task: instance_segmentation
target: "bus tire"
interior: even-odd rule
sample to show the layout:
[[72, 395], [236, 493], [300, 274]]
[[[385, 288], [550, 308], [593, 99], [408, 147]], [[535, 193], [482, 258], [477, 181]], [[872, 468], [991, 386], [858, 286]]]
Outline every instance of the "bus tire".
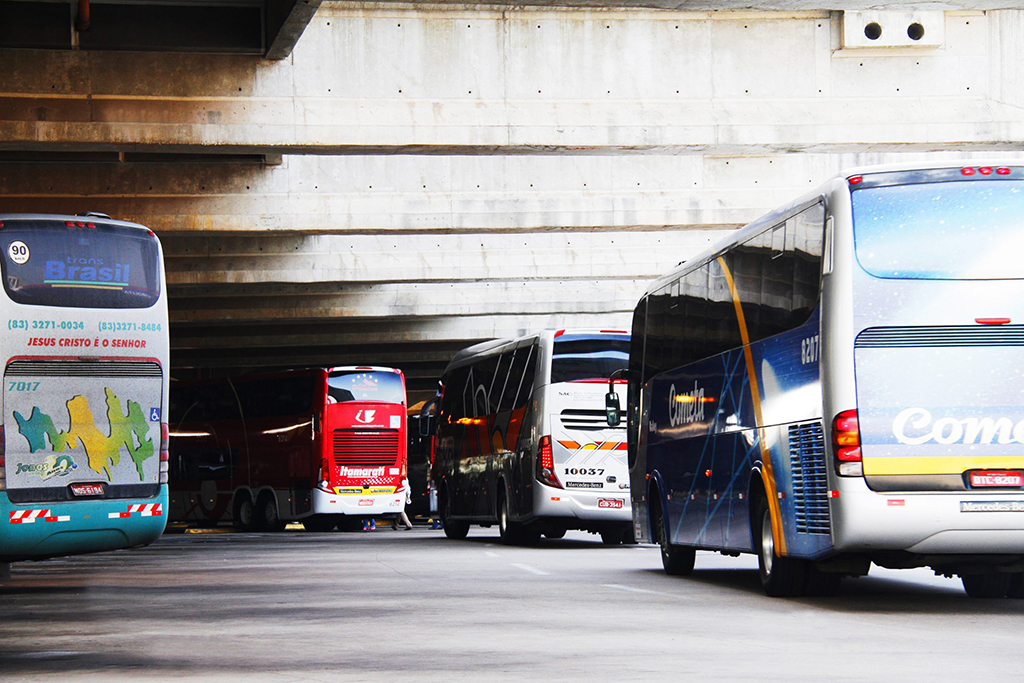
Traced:
[[452, 519], [451, 507], [449, 497], [445, 488], [442, 493], [440, 504], [442, 525], [446, 537], [453, 540], [461, 540], [467, 538], [469, 527], [469, 523], [464, 521], [457, 521]]
[[255, 519], [254, 508], [251, 499], [247, 493], [238, 494], [234, 507], [233, 518], [235, 526], [244, 531], [251, 531], [255, 530]]
[[1011, 577], [1009, 589], [1007, 593], [1007, 597], [1013, 599], [1024, 599], [1024, 572], [1015, 572]]
[[[693, 572], [695, 561], [695, 548], [691, 547], [674, 545], [670, 543], [666, 527], [666, 521], [659, 501], [652, 514], [654, 531], [658, 545], [664, 570], [668, 575], [677, 576], [689, 575]], [[651, 499], [655, 501], [654, 496], [660, 496], [656, 490], [652, 490]]]
[[989, 599], [1007, 597], [1011, 587], [1012, 574], [1003, 572], [990, 572], [977, 574], [963, 574], [961, 578], [965, 592], [972, 598]]
[[838, 573], [822, 572], [814, 563], [808, 563], [805, 570], [806, 576], [803, 591], [803, 595], [814, 597], [827, 597], [834, 596], [838, 591], [842, 581], [843, 575]]
[[503, 488], [499, 488], [497, 510], [499, 533], [501, 542], [506, 545], [531, 545], [539, 541], [539, 533], [532, 531], [520, 523], [510, 521], [507, 497], [504, 492]]
[[302, 520], [303, 527], [306, 531], [315, 532], [330, 532], [337, 526], [337, 522], [329, 515], [315, 515]]
[[623, 541], [623, 534], [621, 529], [615, 528], [602, 530], [600, 533], [603, 545], [620, 545]]
[[564, 538], [566, 534], [567, 530], [564, 528], [559, 528], [557, 529], [550, 529], [544, 532], [545, 538], [555, 540]]
[[769, 506], [767, 498], [762, 496], [759, 500], [755, 519], [759, 520], [754, 538], [758, 556], [760, 580], [765, 593], [771, 597], [793, 597], [802, 595], [806, 576], [806, 563], [798, 559], [779, 556], [775, 551], [774, 536]]
[[257, 523], [262, 531], [275, 532], [282, 531], [285, 527], [287, 523], [280, 519], [278, 508], [276, 500], [276, 496], [268, 493], [263, 495], [259, 500], [257, 507]]

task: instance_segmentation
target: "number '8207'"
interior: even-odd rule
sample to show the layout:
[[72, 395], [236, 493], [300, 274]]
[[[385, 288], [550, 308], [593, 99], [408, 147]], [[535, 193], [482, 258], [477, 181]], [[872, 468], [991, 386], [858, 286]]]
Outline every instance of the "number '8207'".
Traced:
[[36, 391], [40, 385], [40, 382], [12, 381], [8, 381], [8, 391], [12, 392], [15, 391]]

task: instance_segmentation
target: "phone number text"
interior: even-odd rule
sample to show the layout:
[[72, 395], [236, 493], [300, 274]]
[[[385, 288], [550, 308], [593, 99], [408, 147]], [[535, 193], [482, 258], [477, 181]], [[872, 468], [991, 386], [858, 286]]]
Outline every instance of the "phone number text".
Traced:
[[9, 319], [8, 326], [10, 330], [79, 330], [84, 330], [85, 326], [83, 321], [66, 321]]

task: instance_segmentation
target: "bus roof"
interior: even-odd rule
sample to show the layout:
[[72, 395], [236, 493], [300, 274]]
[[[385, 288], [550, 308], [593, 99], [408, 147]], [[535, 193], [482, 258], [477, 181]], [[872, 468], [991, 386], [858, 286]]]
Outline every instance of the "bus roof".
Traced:
[[469, 364], [474, 360], [482, 356], [493, 355], [498, 355], [509, 347], [517, 345], [524, 341], [547, 337], [551, 339], [556, 339], [562, 336], [620, 336], [629, 334], [628, 330], [617, 330], [601, 328], [572, 328], [559, 330], [553, 329], [548, 329], [528, 334], [512, 339], [495, 339], [482, 342], [461, 350], [455, 354], [444, 370], [443, 375], [455, 369]]
[[847, 180], [853, 177], [884, 173], [989, 167], [1024, 167], [1024, 159], [1018, 158], [1012, 159], [957, 159], [944, 161], [908, 162], [892, 164], [860, 166], [848, 168], [833, 176], [812, 190], [744, 225], [691, 258], [679, 263], [669, 271], [651, 282], [645, 292], [644, 297], [648, 296], [674, 280], [694, 266], [700, 265], [720, 254], [735, 244], [744, 240], [775, 224], [784, 217], [812, 203], [837, 187], [848, 187]]
[[149, 230], [146, 226], [134, 222], [121, 220], [99, 215], [36, 214], [32, 213], [0, 213], [0, 225], [5, 221], [17, 221], [48, 222], [52, 221], [65, 222], [69, 221], [99, 223]]

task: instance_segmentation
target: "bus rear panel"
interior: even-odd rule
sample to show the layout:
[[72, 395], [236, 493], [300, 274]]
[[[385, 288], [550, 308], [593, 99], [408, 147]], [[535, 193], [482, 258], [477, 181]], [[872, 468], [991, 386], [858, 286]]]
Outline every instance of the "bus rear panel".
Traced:
[[167, 443], [164, 423], [168, 362], [167, 317], [160, 244], [152, 232], [138, 225], [96, 217], [24, 216], [0, 215], [4, 294], [0, 306], [5, 314], [3, 342], [3, 451], [0, 458], [0, 561], [41, 558], [134, 546], [153, 542], [164, 530], [167, 501]]

